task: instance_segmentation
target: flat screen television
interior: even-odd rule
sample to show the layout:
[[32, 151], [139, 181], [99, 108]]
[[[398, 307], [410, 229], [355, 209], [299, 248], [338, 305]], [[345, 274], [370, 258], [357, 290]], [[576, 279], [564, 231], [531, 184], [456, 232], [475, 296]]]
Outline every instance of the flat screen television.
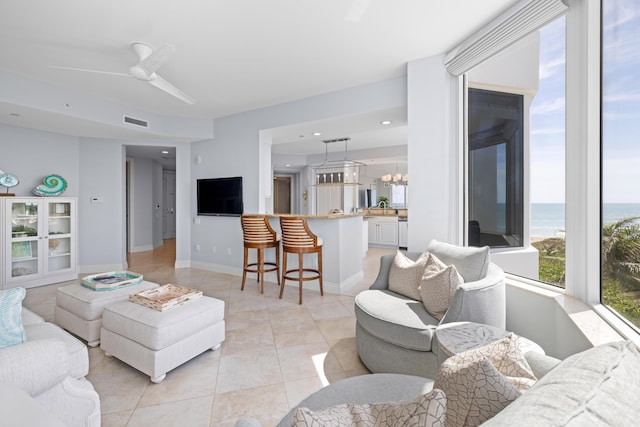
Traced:
[[197, 215], [220, 216], [240, 216], [243, 212], [243, 198], [242, 177], [228, 177], [222, 178], [197, 179]]

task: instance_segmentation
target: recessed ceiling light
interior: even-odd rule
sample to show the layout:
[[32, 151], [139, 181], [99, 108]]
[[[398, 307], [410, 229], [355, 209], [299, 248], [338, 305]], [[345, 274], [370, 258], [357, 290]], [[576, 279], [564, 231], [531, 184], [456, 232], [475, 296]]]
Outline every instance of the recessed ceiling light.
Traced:
[[381, 121], [380, 124], [384, 125], [388, 125], [392, 123], [392, 121], [388, 120], [383, 120], [385, 121]]
[[164, 150], [160, 153], [165, 154], [169, 154], [169, 151]]
[[291, 165], [290, 164], [286, 164], [286, 167], [290, 167]]
[[319, 136], [322, 134], [319, 132], [315, 132], [314, 131], [313, 136]]

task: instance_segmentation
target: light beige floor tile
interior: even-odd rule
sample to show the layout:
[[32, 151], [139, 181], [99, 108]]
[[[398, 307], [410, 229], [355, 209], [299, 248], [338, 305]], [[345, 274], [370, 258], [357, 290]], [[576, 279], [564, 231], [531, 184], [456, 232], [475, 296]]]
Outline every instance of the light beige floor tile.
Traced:
[[215, 393], [220, 356], [220, 351], [207, 351], [180, 366], [170, 371], [162, 382], [157, 384], [151, 383], [145, 390], [138, 405], [140, 407], [155, 405], [207, 396], [211, 396]]
[[142, 395], [150, 382], [149, 377], [113, 357], [105, 359], [87, 374], [87, 379], [91, 381], [100, 397], [101, 411], [105, 413], [134, 409], [139, 402]]
[[213, 405], [213, 396], [210, 396], [151, 406], [137, 408], [133, 413], [127, 427], [171, 427], [178, 426], [201, 427], [208, 427], [210, 424], [211, 413]]
[[230, 313], [225, 316], [225, 330], [228, 331], [247, 328], [258, 325], [266, 325], [270, 328], [270, 318], [268, 310], [248, 310], [246, 311], [236, 312]]
[[102, 412], [101, 421], [101, 427], [122, 427], [126, 426], [130, 418], [133, 413], [133, 410], [125, 410], [127, 411], [122, 411], [107, 413]]
[[275, 343], [277, 348], [279, 348], [315, 343], [327, 343], [319, 328], [314, 323], [313, 325], [309, 324], [308, 328], [302, 331], [284, 332], [274, 332]]
[[226, 356], [232, 354], [250, 351], [259, 351], [272, 350], [275, 346], [273, 334], [270, 325], [268, 322], [257, 323], [242, 329], [227, 330], [222, 350], [222, 354]]
[[355, 337], [355, 317], [351, 316], [332, 319], [320, 319], [316, 321], [317, 324], [325, 338], [328, 342], [345, 338]]
[[353, 312], [347, 309], [340, 301], [335, 298], [327, 298], [327, 300], [321, 303], [311, 304], [306, 304], [306, 306], [314, 320], [323, 319], [328, 319], [352, 316]]
[[214, 399], [213, 410], [211, 417], [211, 426], [232, 426], [240, 418], [255, 418], [265, 427], [275, 425], [281, 417], [288, 412], [288, 403], [283, 383], [278, 384], [270, 385], [239, 390], [231, 392], [216, 394]]
[[282, 383], [282, 377], [278, 357], [274, 347], [273, 349], [264, 351], [253, 351], [221, 356], [216, 393], [224, 393], [236, 390], [280, 383]]
[[365, 368], [358, 355], [356, 341], [354, 337], [349, 338], [345, 338], [335, 341], [331, 345], [331, 353], [335, 356], [343, 371], [347, 371], [360, 370]]
[[326, 377], [326, 372], [341, 372], [342, 370], [334, 355], [329, 350], [329, 346], [325, 343], [314, 343], [291, 347], [279, 348], [278, 354], [284, 382], [307, 378], [319, 378], [324, 381]]

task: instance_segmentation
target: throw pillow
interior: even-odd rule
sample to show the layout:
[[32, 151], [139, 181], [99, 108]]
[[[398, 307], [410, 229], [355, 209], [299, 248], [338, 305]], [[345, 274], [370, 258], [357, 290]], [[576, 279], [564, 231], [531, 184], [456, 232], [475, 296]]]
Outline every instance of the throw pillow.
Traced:
[[25, 342], [25, 335], [22, 323], [22, 303], [27, 291], [23, 288], [12, 288], [6, 290], [0, 291], [0, 349]]
[[297, 409], [292, 422], [292, 427], [323, 426], [405, 426], [409, 425], [441, 427], [445, 426], [446, 405], [447, 399], [441, 390], [434, 389], [430, 392], [407, 401], [367, 404], [343, 404], [316, 411], [303, 407]]
[[535, 384], [537, 380], [520, 347], [521, 338], [510, 332], [508, 335], [501, 339], [493, 342], [481, 347], [461, 353], [457, 356], [468, 358], [479, 358], [484, 357], [491, 362], [500, 373], [505, 376], [507, 380], [521, 392], [527, 391]]
[[454, 294], [458, 286], [465, 282], [453, 265], [447, 266], [434, 255], [429, 253], [423, 275], [421, 279], [420, 290], [421, 299], [428, 313], [436, 319], [441, 320], [448, 309], [451, 303]]
[[445, 393], [447, 401], [446, 414], [447, 427], [477, 426], [496, 415], [522, 394], [484, 357], [476, 358], [460, 358], [455, 356], [448, 359], [441, 365], [433, 387], [440, 389]]
[[486, 276], [490, 262], [490, 249], [488, 246], [480, 247], [465, 247], [437, 241], [434, 239], [429, 244], [427, 248], [429, 252], [434, 254], [447, 265], [455, 265], [458, 271], [467, 283], [479, 280]]
[[400, 251], [397, 251], [389, 272], [388, 289], [399, 294], [415, 300], [421, 300], [419, 289], [420, 283], [427, 260], [428, 253], [423, 253], [415, 262]]

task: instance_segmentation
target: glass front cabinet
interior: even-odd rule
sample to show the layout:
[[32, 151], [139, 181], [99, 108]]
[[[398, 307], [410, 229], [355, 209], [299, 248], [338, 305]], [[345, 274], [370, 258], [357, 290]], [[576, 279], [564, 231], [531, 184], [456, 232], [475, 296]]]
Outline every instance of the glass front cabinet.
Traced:
[[19, 286], [30, 287], [77, 279], [76, 198], [12, 198], [1, 199], [3, 215], [3, 257], [4, 261], [3, 288]]

